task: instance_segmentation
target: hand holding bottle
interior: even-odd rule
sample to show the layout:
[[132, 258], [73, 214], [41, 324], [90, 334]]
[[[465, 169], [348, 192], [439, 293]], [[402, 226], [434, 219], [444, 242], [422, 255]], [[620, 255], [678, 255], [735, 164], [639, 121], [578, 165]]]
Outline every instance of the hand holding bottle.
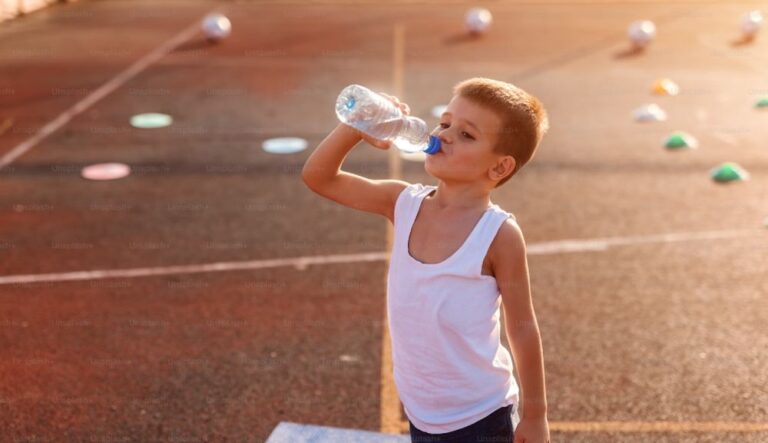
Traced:
[[[388, 149], [391, 145], [391, 141], [387, 140], [383, 140], [375, 138], [361, 131], [356, 129], [356, 130], [361, 136], [363, 140], [375, 147], [384, 150]], [[377, 93], [381, 95], [393, 102], [401, 111], [405, 115], [410, 115], [410, 109], [408, 105], [400, 102], [396, 96], [392, 96], [382, 92]], [[396, 121], [391, 123], [384, 123], [384, 125], [389, 124], [393, 125], [398, 123]]]
[[344, 88], [337, 98], [336, 105], [336, 114], [341, 122], [358, 130], [362, 138], [373, 146], [383, 150], [393, 146], [405, 152], [415, 152], [422, 151], [428, 154], [434, 154], [440, 150], [439, 138], [431, 137], [425, 121], [409, 115], [411, 110], [408, 105], [400, 102], [398, 98], [387, 94], [374, 92], [362, 86], [354, 84]]

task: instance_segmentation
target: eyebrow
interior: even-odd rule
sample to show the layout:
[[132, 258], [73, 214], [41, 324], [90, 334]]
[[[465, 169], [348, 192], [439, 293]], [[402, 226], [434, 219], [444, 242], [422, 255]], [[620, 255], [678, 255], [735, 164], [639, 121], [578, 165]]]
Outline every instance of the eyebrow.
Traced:
[[[471, 121], [463, 119], [458, 119], [464, 121], [469, 125], [473, 127], [478, 133], [482, 134], [482, 131], [474, 124]], [[441, 116], [450, 115], [448, 116], [453, 115], [449, 112], [444, 112]]]

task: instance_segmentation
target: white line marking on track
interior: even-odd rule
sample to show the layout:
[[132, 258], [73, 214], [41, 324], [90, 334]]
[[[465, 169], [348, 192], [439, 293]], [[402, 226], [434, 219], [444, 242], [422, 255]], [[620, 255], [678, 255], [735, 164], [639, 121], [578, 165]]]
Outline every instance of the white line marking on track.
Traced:
[[0, 158], [0, 170], [31, 149], [46, 138], [66, 124], [76, 116], [81, 113], [106, 96], [113, 92], [139, 73], [169, 53], [178, 46], [199, 32], [199, 20], [198, 20], [134, 63], [107, 82], [46, 124], [31, 137], [17, 145]]
[[612, 246], [628, 245], [650, 243], [667, 243], [685, 241], [715, 239], [736, 238], [764, 232], [764, 230], [725, 230], [723, 231], [712, 231], [659, 234], [643, 236], [638, 236], [603, 238], [579, 240], [564, 240], [551, 242], [539, 243], [528, 245], [526, 249], [529, 254], [542, 254], [590, 251], [603, 251]]
[[[389, 259], [389, 252], [370, 252], [363, 253], [317, 256], [313, 256], [260, 260], [155, 267], [105, 270], [98, 270], [37, 274], [0, 276], [0, 285], [21, 284], [45, 282], [91, 280], [110, 278], [130, 278], [150, 276], [214, 272], [261, 269], [290, 266], [303, 271], [309, 265], [382, 261]], [[699, 240], [712, 240], [763, 235], [767, 230], [746, 229], [734, 230], [660, 234], [656, 235], [579, 240], [565, 240], [527, 245], [528, 255], [599, 251], [604, 251], [613, 246], [617, 246], [650, 243], [664, 243]]]
[[109, 278], [125, 278], [149, 276], [181, 274], [190, 274], [239, 270], [249, 270], [291, 266], [301, 270], [312, 264], [349, 263], [371, 261], [382, 261], [387, 259], [390, 254], [383, 252], [324, 256], [315, 256], [232, 262], [221, 262], [205, 264], [184, 265], [144, 268], [81, 271], [45, 274], [40, 274], [5, 276], [0, 277], [0, 285], [60, 281], [91, 280]]
[[633, 422], [607, 421], [605, 422], [550, 422], [550, 430], [557, 432], [761, 432], [768, 431], [768, 423], [750, 422], [650, 422], [635, 421]]

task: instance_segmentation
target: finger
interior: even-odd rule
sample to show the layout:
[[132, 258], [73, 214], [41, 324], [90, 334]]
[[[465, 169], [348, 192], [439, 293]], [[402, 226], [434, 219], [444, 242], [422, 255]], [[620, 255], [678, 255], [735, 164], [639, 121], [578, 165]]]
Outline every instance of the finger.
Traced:
[[410, 113], [410, 109], [408, 105], [403, 103], [401, 106], [402, 109], [405, 114], [409, 114]]

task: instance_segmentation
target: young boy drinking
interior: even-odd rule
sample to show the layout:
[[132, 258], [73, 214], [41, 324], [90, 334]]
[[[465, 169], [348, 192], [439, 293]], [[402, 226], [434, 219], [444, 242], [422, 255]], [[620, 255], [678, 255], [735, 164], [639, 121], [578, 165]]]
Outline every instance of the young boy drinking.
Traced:
[[[339, 124], [320, 144], [305, 163], [302, 180], [315, 193], [349, 207], [387, 217], [395, 227], [387, 283], [387, 309], [396, 387], [409, 421], [412, 441], [549, 443], [543, 357], [540, 335], [531, 299], [524, 237], [514, 215], [490, 202], [490, 192], [507, 182], [531, 159], [548, 127], [547, 113], [538, 99], [510, 83], [478, 77], [455, 84], [452, 98], [432, 134], [440, 138], [441, 150], [425, 157], [425, 171], [437, 179], [437, 186], [393, 180], [371, 180], [339, 169], [350, 150], [363, 140], [378, 148], [389, 149], [390, 142], [375, 139], [345, 124]], [[505, 329], [520, 381], [519, 388], [513, 373], [513, 360], [500, 341], [500, 305], [505, 315]], [[395, 97], [387, 96], [408, 115], [410, 108]], [[519, 405], [522, 412], [517, 427], [513, 427], [512, 414], [516, 419]]]

